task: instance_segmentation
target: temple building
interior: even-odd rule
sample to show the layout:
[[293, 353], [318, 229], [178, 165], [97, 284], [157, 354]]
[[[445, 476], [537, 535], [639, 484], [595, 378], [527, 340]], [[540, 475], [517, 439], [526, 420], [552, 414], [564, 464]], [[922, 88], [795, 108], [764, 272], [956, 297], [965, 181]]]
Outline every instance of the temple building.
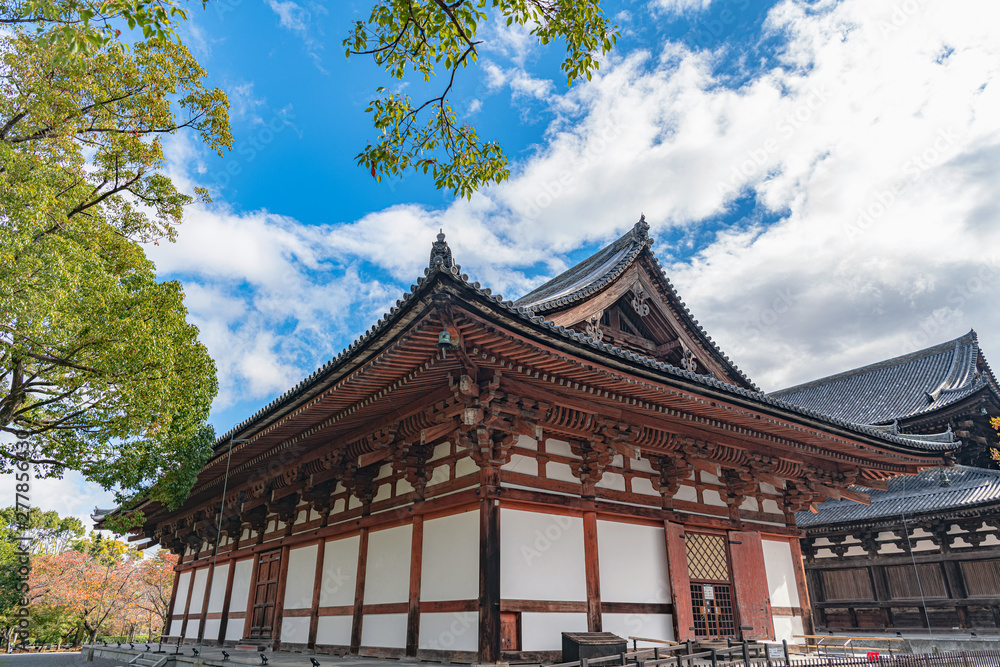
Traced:
[[433, 243], [426, 274], [360, 339], [279, 398], [219, 438], [187, 501], [177, 510], [139, 500], [145, 521], [132, 538], [145, 547], [158, 543], [180, 555], [169, 634], [189, 642], [487, 663], [549, 660], [559, 656], [562, 632], [599, 631], [661, 639], [786, 638], [812, 630], [811, 611], [795, 516], [828, 500], [872, 502], [858, 487], [885, 488], [888, 479], [942, 464], [963, 444], [948, 437], [916, 436], [827, 415], [764, 394], [723, 354], [688, 311], [654, 257], [644, 219], [618, 240], [514, 303], [463, 275], [442, 235]]
[[990, 459], [990, 449], [996, 446], [996, 433], [989, 420], [1000, 415], [998, 384], [980, 348], [975, 330], [959, 338], [902, 356], [776, 392], [772, 396], [829, 415], [875, 426], [896, 434], [945, 442], [961, 439], [962, 445], [947, 457], [965, 465], [928, 469], [917, 475], [892, 479], [879, 489], [852, 487], [871, 496], [868, 507], [830, 499], [818, 505], [816, 513], [801, 512], [796, 521], [804, 531], [802, 545], [816, 630], [826, 632], [873, 630], [993, 631], [1000, 627], [1000, 473]]

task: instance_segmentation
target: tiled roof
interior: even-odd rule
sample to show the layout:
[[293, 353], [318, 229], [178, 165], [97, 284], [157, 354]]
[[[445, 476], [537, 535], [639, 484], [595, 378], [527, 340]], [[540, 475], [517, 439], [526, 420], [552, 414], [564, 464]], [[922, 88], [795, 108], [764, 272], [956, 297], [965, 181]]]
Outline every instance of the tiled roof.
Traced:
[[752, 389], [734, 385], [709, 375], [700, 375], [636, 353], [592, 339], [583, 333], [555, 324], [523, 306], [519, 306], [475, 282], [470, 282], [468, 275], [462, 273], [460, 265], [452, 263], [451, 254], [441, 234], [432, 251], [430, 266], [402, 298], [364, 334], [335, 357], [283, 394], [217, 439], [215, 447], [219, 448], [228, 444], [230, 439], [249, 435], [268, 422], [279, 418], [294, 407], [302, 397], [316, 390], [345, 369], [359, 353], [400, 318], [414, 298], [426, 291], [426, 287], [439, 275], [447, 277], [492, 303], [493, 307], [525, 323], [545, 330], [550, 334], [649, 370], [667, 380], [685, 380], [764, 407], [768, 407], [817, 421], [828, 426], [843, 429], [860, 436], [875, 439], [892, 448], [902, 448], [911, 452], [936, 452], [942, 454], [956, 450], [962, 443], [927, 441], [852, 422], [795, 405]]
[[848, 500], [829, 500], [818, 505], [818, 513], [802, 512], [796, 515], [798, 527], [806, 528], [847, 523], [866, 522], [898, 518], [904, 513], [908, 516], [959, 512], [1000, 503], [1000, 471], [966, 466], [954, 466], [928, 469], [916, 475], [907, 475], [889, 479], [887, 491], [872, 490], [857, 486], [852, 489], [871, 494], [871, 506]]
[[599, 292], [616, 280], [646, 251], [655, 267], [663, 288], [676, 305], [677, 314], [694, 336], [702, 341], [705, 348], [739, 385], [755, 390], [759, 389], [718, 346], [694, 317], [679, 296], [664, 272], [651, 248], [653, 241], [648, 235], [649, 226], [643, 215], [630, 231], [606, 247], [515, 301], [514, 305], [528, 310], [533, 313], [543, 313], [568, 307]]
[[566, 271], [545, 283], [514, 302], [515, 306], [527, 308], [533, 312], [542, 312], [571, 305], [598, 291], [622, 274], [652, 241], [648, 236], [648, 225], [643, 220], [631, 230], [614, 242]]
[[937, 410], [992, 385], [989, 370], [981, 373], [976, 367], [981, 354], [975, 330], [962, 337], [919, 351], [774, 392], [772, 396], [814, 411], [862, 424], [885, 424]]

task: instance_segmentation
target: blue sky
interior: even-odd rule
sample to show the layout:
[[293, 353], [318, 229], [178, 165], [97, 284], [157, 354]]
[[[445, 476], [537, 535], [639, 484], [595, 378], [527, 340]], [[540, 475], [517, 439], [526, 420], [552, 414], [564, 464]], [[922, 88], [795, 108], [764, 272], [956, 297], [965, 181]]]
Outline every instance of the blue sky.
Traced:
[[[458, 261], [472, 277], [513, 299], [624, 232], [645, 212], [661, 261], [689, 307], [723, 349], [766, 391], [936, 344], [976, 328], [987, 354], [1000, 358], [996, 297], [1000, 296], [1000, 190], [1000, 4], [986, 0], [780, 0], [619, 0], [603, 4], [622, 32], [617, 47], [593, 81], [567, 88], [558, 68], [558, 47], [541, 48], [522, 32], [489, 26], [478, 65], [463, 72], [453, 102], [460, 115], [476, 120], [482, 136], [500, 139], [512, 160], [512, 179], [460, 202], [422, 176], [378, 184], [353, 159], [373, 134], [363, 108], [384, 76], [365, 58], [345, 59], [340, 42], [351, 24], [372, 6], [362, 0], [213, 0], [185, 26], [185, 39], [232, 103], [234, 151], [219, 160], [188, 136], [178, 135], [168, 144], [169, 172], [184, 187], [209, 186], [216, 202], [188, 210], [177, 243], [148, 249], [162, 276], [183, 281], [191, 317], [219, 367], [220, 390], [211, 419], [221, 434], [282, 393], [365, 331], [421, 273], [434, 234], [443, 227]], [[107, 504], [107, 494], [81, 484], [64, 506]]]

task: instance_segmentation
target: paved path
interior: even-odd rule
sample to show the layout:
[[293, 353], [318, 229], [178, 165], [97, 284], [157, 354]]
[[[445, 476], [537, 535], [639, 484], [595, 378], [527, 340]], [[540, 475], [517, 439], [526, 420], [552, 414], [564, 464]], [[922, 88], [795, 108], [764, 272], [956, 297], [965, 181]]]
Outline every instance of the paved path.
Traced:
[[114, 667], [123, 661], [95, 658], [92, 662], [87, 663], [84, 656], [79, 652], [71, 653], [65, 653], [18, 653], [6, 654], [0, 653], [0, 667], [62, 667], [66, 666], [81, 667]]

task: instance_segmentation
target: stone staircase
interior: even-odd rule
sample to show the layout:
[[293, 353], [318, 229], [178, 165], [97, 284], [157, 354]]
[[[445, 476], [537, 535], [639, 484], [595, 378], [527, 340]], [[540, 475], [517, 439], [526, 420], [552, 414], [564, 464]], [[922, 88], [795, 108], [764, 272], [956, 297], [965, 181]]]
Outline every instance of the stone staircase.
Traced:
[[167, 661], [167, 656], [165, 655], [159, 656], [142, 652], [131, 659], [128, 664], [137, 667], [163, 667]]

